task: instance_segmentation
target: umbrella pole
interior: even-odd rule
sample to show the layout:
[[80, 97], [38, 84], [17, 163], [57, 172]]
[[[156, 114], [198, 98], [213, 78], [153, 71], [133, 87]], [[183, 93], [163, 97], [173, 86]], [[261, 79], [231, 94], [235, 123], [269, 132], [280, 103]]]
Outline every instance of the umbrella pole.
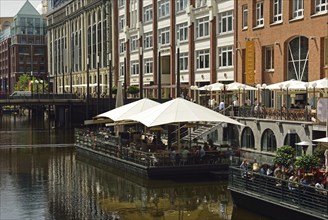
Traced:
[[178, 152], [180, 152], [180, 123], [178, 123], [178, 135], [177, 139], [178, 143]]

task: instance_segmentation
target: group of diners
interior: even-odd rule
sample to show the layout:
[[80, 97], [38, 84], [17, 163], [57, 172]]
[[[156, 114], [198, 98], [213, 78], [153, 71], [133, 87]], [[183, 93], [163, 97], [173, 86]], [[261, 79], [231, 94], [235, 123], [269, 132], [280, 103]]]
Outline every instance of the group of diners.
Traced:
[[292, 165], [286, 168], [286, 167], [277, 164], [273, 165], [265, 164], [260, 165], [256, 160], [251, 164], [246, 159], [241, 162], [240, 168], [243, 170], [241, 174], [243, 178], [247, 178], [251, 179], [254, 178], [254, 173], [257, 173], [261, 175], [271, 176], [276, 178], [275, 187], [281, 187], [285, 183], [290, 191], [294, 191], [300, 189], [305, 188], [305, 186], [312, 186], [316, 192], [323, 195], [327, 195], [327, 170], [323, 167], [311, 170], [311, 172], [306, 172], [301, 169], [297, 169]]

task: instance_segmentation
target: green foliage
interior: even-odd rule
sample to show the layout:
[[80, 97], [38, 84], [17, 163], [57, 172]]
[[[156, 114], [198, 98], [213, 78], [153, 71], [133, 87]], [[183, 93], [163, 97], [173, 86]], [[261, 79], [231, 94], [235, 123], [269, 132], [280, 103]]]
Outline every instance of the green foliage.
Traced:
[[274, 163], [277, 164], [281, 165], [285, 167], [289, 167], [292, 163], [293, 165], [296, 159], [295, 156], [296, 156], [296, 152], [294, 148], [290, 146], [283, 146], [277, 149], [276, 157], [274, 159]]
[[319, 148], [317, 148], [313, 153], [313, 155], [321, 159], [324, 159], [325, 156], [324, 155], [325, 149]]
[[30, 75], [26, 74], [22, 74], [24, 75], [21, 75], [16, 83], [15, 82], [14, 89], [16, 91], [29, 91], [29, 81], [31, 81], [31, 80], [35, 82], [37, 80], [40, 82], [38, 83], [32, 83], [31, 86], [31, 91], [35, 92], [35, 94], [38, 90], [40, 94], [43, 90], [43, 85], [44, 87], [44, 91], [48, 91], [48, 83], [45, 81], [44, 80], [42, 84], [40, 81], [40, 79], [37, 79], [34, 75], [31, 79]]
[[296, 167], [304, 170], [304, 172], [308, 172], [312, 170], [313, 169], [317, 168], [320, 164], [320, 160], [317, 156], [311, 155], [303, 155], [296, 159], [295, 165]]
[[130, 86], [127, 90], [128, 93], [132, 95], [134, 95], [138, 93], [139, 93], [139, 88], [136, 86]]

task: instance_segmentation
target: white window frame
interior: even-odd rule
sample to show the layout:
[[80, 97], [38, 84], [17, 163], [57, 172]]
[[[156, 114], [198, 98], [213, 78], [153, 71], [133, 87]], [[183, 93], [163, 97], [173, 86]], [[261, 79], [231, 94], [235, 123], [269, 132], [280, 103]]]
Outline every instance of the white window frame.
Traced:
[[153, 39], [152, 32], [147, 32], [149, 33], [144, 33], [144, 47], [145, 49], [152, 48], [153, 46], [152, 37]]
[[219, 54], [218, 58], [219, 68], [226, 68], [233, 67], [233, 46], [226, 46], [224, 47], [220, 47], [219, 50]]
[[272, 46], [267, 46], [269, 47], [265, 47], [265, 70], [268, 71], [274, 71], [274, 47]]
[[220, 34], [229, 33], [233, 32], [233, 12], [232, 10], [230, 11], [223, 12], [219, 14], [219, 25], [218, 29]]
[[119, 19], [119, 25], [118, 26], [119, 32], [123, 32], [124, 31], [125, 21], [125, 15], [121, 15], [121, 17], [120, 15], [118, 21]]
[[256, 4], [256, 27], [260, 27], [264, 26], [264, 2], [262, 1], [258, 2]]
[[168, 27], [164, 28], [163, 28], [159, 30], [159, 41], [161, 45], [169, 45], [170, 43], [170, 28]]
[[124, 7], [125, 3], [125, 0], [118, 0], [118, 6], [120, 7]]
[[149, 5], [144, 7], [144, 11], [143, 22], [148, 22], [152, 21], [153, 17], [153, 12], [152, 5]]
[[209, 36], [209, 17], [207, 16], [208, 17], [203, 17], [196, 20], [196, 36], [197, 38], [201, 38], [204, 37]]
[[242, 8], [242, 27], [243, 29], [247, 29], [248, 27], [248, 5], [243, 5]]
[[292, 4], [292, 10], [294, 20], [296, 18], [302, 18], [304, 15], [304, 1], [302, 0], [291, 0], [293, 1]]
[[176, 0], [176, 11], [179, 12], [185, 10], [188, 4], [188, 0]]
[[182, 71], [187, 71], [188, 69], [188, 53], [180, 53], [179, 60], [179, 69]]
[[139, 75], [139, 61], [137, 60], [133, 61], [131, 61], [131, 70], [130, 75]]
[[273, 23], [277, 23], [282, 21], [282, 0], [273, 0], [273, 17], [272, 19]]
[[316, 14], [322, 13], [326, 13], [328, 10], [328, 0], [315, 0], [314, 10]]
[[188, 23], [186, 22], [184, 23], [178, 24], [177, 27], [177, 38], [180, 42], [185, 41], [189, 40], [188, 39]]
[[168, 0], [162, 0], [158, 2], [158, 18], [168, 17], [170, 14], [170, 1]]
[[119, 51], [120, 53], [124, 53], [126, 50], [126, 46], [125, 39], [121, 39], [123, 40], [120, 40], [120, 46]]
[[131, 36], [130, 39], [130, 51], [136, 51], [138, 48], [138, 40], [139, 40], [137, 35], [133, 36]]
[[119, 67], [119, 74], [120, 76], [124, 76], [124, 62], [120, 62], [119, 65], [120, 69]]
[[153, 59], [151, 58], [147, 58], [149, 59], [145, 59], [144, 62], [144, 68], [145, 74], [152, 74], [153, 72]]
[[209, 49], [206, 49], [202, 50], [196, 51], [196, 68], [197, 70], [204, 69], [209, 69], [210, 65], [210, 53]]
[[207, 0], [196, 0], [196, 8], [204, 7], [207, 6]]

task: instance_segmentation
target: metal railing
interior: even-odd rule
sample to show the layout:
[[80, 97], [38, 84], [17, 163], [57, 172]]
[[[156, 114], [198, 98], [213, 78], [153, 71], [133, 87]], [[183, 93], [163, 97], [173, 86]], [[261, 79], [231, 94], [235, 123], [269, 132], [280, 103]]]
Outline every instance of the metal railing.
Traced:
[[296, 208], [313, 214], [319, 217], [324, 218], [322, 217], [328, 218], [328, 193], [327, 189], [319, 189], [309, 185], [304, 185], [298, 182], [296, 183], [295, 187], [291, 188], [287, 179], [281, 179], [270, 176], [264, 175], [254, 172], [234, 167], [230, 167], [229, 180], [229, 188], [237, 192], [246, 193], [250, 196], [254, 197], [263, 198], [267, 201], [277, 204], [286, 204]]

